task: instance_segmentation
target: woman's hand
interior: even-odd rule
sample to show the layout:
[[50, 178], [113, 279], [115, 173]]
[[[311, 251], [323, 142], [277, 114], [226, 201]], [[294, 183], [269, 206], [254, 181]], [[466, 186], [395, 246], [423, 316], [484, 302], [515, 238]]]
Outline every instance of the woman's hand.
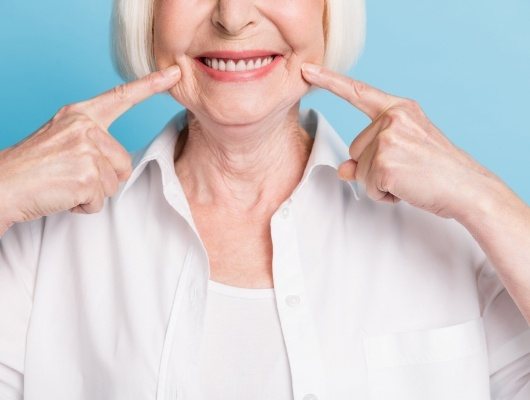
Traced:
[[491, 189], [491, 182], [500, 182], [497, 177], [473, 160], [470, 156], [450, 142], [429, 120], [415, 101], [390, 95], [359, 81], [354, 80], [313, 64], [304, 64], [302, 71], [305, 79], [310, 83], [328, 90], [348, 101], [371, 118], [372, 123], [355, 138], [349, 149], [351, 159], [342, 164], [339, 169], [340, 178], [351, 180], [356, 180], [364, 185], [368, 196], [374, 200], [393, 202], [404, 200], [412, 205], [446, 218], [460, 218], [468, 206], [473, 207], [477, 199]]
[[156, 72], [136, 81], [121, 85], [92, 99], [61, 108], [55, 116], [37, 131], [16, 145], [0, 152], [0, 234], [15, 223], [29, 220], [66, 210], [81, 213], [94, 213], [102, 210], [105, 196], [112, 196], [118, 188], [119, 181], [127, 180], [131, 172], [131, 160], [127, 151], [108, 133], [107, 129], [113, 121], [135, 104], [157, 93], [167, 90], [176, 84], [180, 78], [180, 69], [176, 65], [163, 71]]

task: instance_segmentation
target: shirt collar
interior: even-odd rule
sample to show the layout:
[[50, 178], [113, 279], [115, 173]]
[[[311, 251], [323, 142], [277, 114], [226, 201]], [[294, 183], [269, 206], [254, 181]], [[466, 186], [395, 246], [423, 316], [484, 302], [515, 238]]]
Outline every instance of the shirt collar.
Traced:
[[[133, 170], [130, 176], [116, 193], [117, 203], [121, 200], [127, 190], [131, 187], [151, 161], [156, 161], [159, 165], [162, 176], [162, 182], [164, 187], [170, 182], [177, 179], [174, 168], [174, 151], [179, 132], [183, 130], [187, 123], [187, 115], [186, 110], [182, 110], [171, 119], [158, 135], [153, 138], [145, 147], [132, 154], [132, 166]], [[321, 113], [313, 109], [302, 109], [300, 113], [300, 122], [303, 127], [315, 140], [300, 184], [296, 190], [300, 189], [318, 167], [327, 166], [337, 170], [340, 164], [350, 158], [348, 148], [342, 139]], [[359, 187], [356, 181], [347, 181], [348, 186], [350, 186], [356, 200], [360, 200], [359, 195]]]

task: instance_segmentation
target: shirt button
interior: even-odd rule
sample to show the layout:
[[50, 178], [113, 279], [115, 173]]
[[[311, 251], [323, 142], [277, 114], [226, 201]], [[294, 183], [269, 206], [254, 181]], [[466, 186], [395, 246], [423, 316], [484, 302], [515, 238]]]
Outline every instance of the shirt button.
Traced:
[[306, 394], [303, 398], [303, 400], [318, 400], [317, 396], [313, 394]]
[[289, 207], [284, 207], [281, 212], [283, 218], [286, 219], [289, 217], [290, 213]]
[[295, 307], [300, 304], [300, 296], [296, 295], [290, 295], [285, 298], [285, 300], [287, 305], [293, 307]]

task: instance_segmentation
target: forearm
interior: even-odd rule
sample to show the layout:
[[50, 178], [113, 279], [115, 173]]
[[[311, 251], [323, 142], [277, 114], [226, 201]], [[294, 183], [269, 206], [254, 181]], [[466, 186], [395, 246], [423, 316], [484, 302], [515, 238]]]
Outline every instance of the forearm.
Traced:
[[480, 194], [476, 194], [472, 200], [473, 206], [469, 207], [457, 220], [464, 225], [476, 240], [493, 264], [500, 279], [525, 318], [530, 325], [530, 208], [512, 191], [498, 179], [488, 179], [483, 182]]
[[[1, 176], [0, 177], [0, 239], [6, 231], [13, 225], [13, 222], [11, 221], [8, 203], [9, 203], [9, 193], [7, 189], [3, 187]], [[2, 157], [8, 149], [0, 150], [0, 169], [2, 164]]]

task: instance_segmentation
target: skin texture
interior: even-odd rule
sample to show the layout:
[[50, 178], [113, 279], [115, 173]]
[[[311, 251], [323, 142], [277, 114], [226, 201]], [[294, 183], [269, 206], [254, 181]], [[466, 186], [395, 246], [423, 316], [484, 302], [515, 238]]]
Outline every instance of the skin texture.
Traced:
[[87, 101], [65, 106], [49, 121], [34, 133], [15, 145], [0, 152], [0, 192], [2, 196], [0, 204], [0, 236], [15, 223], [32, 220], [44, 216], [67, 210], [79, 213], [93, 213], [102, 210], [105, 196], [112, 196], [118, 188], [118, 182], [126, 180], [131, 174], [131, 159], [128, 153], [107, 131], [108, 126], [117, 118], [135, 104], [174, 85], [181, 76], [180, 69], [176, 66], [167, 70], [154, 73], [140, 80], [119, 86]]
[[340, 165], [339, 174], [342, 179], [359, 181], [366, 189], [368, 196], [374, 200], [393, 203], [403, 200], [417, 207], [445, 218], [453, 218], [462, 224], [472, 235], [491, 261], [499, 277], [528, 323], [530, 322], [530, 208], [495, 175], [480, 165], [467, 154], [452, 144], [428, 119], [415, 101], [391, 95], [359, 81], [342, 76], [317, 65], [304, 64], [303, 75], [308, 81], [345, 99], [372, 119], [372, 123], [355, 138], [349, 149], [351, 159]]
[[[190, 204], [195, 223], [207, 250], [210, 263], [211, 279], [235, 286], [260, 288], [272, 287], [272, 242], [270, 232], [270, 221], [278, 206], [290, 195], [301, 178], [312, 146], [312, 139], [298, 124], [299, 101], [311, 86], [301, 76], [301, 64], [306, 61], [321, 63], [325, 53], [323, 17], [325, 4], [323, 0], [290, 1], [276, 0], [236, 0], [218, 1], [179, 0], [167, 1], [160, 0], [155, 3], [154, 18], [154, 52], [157, 65], [163, 67], [177, 63], [182, 69], [182, 79], [169, 93], [191, 112], [185, 143], [179, 143], [175, 168]], [[264, 49], [284, 55], [280, 65], [264, 78], [243, 82], [216, 82], [197, 67], [193, 59], [207, 51], [238, 51]]]
[[[44, 126], [19, 144], [0, 152], [0, 192], [4, 194], [0, 207], [0, 235], [13, 224], [64, 210], [91, 213], [101, 210], [104, 197], [114, 194], [118, 181], [127, 179], [130, 173], [130, 159], [126, 152], [106, 131], [112, 121], [134, 104], [156, 93], [166, 90], [190, 111], [187, 130], [181, 135], [175, 150], [175, 172], [181, 181], [192, 210], [194, 219], [209, 256], [212, 279], [236, 286], [260, 288], [272, 286], [270, 218], [301, 179], [312, 145], [312, 139], [297, 123], [300, 99], [312, 85], [319, 86], [345, 99], [372, 118], [372, 123], [355, 138], [350, 147], [350, 158], [339, 169], [340, 178], [360, 181], [373, 201], [397, 202], [402, 200], [444, 218], [454, 218], [469, 230], [492, 262], [505, 286], [526, 319], [530, 322], [530, 208], [497, 177], [451, 143], [429, 120], [416, 102], [388, 94], [366, 84], [321, 68], [325, 48], [323, 20], [324, 0], [157, 0], [154, 11], [154, 49], [157, 66], [161, 69], [178, 65], [135, 82], [119, 86], [95, 98], [63, 108]], [[266, 77], [256, 81], [223, 83], [212, 80], [194, 66], [193, 58], [207, 50], [244, 50], [266, 49], [283, 54], [283, 62]]]

